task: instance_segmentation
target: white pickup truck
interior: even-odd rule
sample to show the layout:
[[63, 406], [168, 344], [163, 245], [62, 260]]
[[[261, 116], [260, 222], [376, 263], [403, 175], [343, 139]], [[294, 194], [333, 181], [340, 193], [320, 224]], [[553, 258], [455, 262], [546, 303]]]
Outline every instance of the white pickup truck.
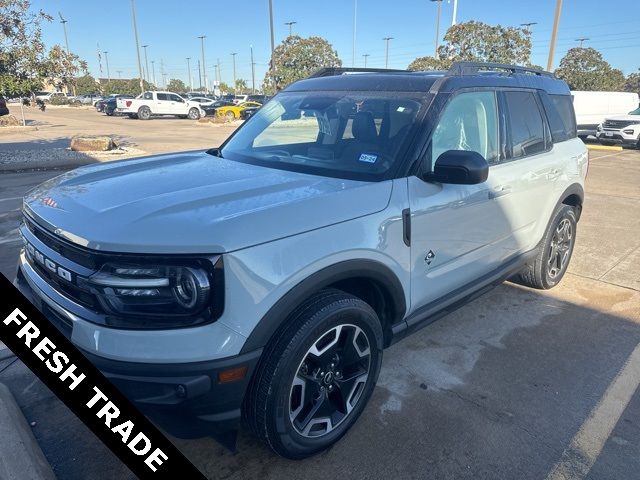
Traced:
[[134, 99], [120, 98], [117, 99], [117, 112], [128, 116], [132, 118], [138, 118], [142, 120], [147, 120], [154, 116], [164, 116], [169, 115], [196, 120], [205, 115], [205, 113], [197, 102], [186, 100], [179, 95], [171, 92], [159, 91], [149, 91], [141, 94]]

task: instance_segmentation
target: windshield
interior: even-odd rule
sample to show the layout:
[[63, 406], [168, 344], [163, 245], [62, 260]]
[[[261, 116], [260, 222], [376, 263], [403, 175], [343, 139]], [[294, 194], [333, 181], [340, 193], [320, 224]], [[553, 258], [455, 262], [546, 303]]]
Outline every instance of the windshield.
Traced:
[[386, 172], [391, 168], [413, 125], [421, 105], [420, 100], [415, 94], [383, 92], [286, 92], [280, 94], [260, 109], [228, 142], [221, 151], [222, 156], [228, 159], [275, 168], [298, 171], [305, 173], [351, 179], [375, 181], [383, 179]]

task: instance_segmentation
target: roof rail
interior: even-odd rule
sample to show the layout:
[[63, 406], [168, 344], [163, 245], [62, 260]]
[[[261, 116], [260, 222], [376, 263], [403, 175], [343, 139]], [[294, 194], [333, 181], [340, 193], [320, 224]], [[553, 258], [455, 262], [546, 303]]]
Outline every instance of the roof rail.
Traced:
[[507, 64], [487, 62], [480, 62], [461, 61], [457, 62], [454, 62], [448, 71], [446, 76], [457, 76], [474, 75], [483, 70], [504, 70], [510, 72], [510, 74], [530, 74], [547, 77], [556, 78], [554, 74], [540, 69]]
[[325, 67], [318, 70], [306, 78], [313, 78], [335, 76], [352, 73], [404, 73], [408, 72], [407, 70], [391, 69], [369, 68], [364, 68], [338, 67]]

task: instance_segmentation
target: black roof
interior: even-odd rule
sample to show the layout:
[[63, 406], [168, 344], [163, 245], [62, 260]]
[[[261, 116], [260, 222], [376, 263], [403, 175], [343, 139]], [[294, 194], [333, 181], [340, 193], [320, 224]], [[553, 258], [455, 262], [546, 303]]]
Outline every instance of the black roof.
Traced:
[[570, 90], [566, 83], [550, 73], [541, 70], [510, 65], [469, 62], [457, 62], [447, 71], [437, 71], [415, 72], [396, 70], [332, 68], [320, 70], [310, 77], [294, 83], [285, 89], [290, 92], [301, 91], [389, 91], [412, 92], [450, 92], [465, 88], [482, 87], [527, 88], [544, 90], [549, 94], [570, 95]]

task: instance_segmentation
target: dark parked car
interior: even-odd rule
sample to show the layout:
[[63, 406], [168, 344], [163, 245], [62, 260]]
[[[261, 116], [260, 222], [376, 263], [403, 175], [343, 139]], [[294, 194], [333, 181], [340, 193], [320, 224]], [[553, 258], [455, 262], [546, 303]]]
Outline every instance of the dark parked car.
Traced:
[[0, 96], [0, 116], [6, 115], [9, 114], [9, 111], [7, 107], [5, 98], [1, 95]]
[[248, 119], [249, 118], [258, 111], [261, 107], [247, 107], [240, 111], [240, 118], [244, 120]]
[[257, 94], [252, 94], [247, 97], [247, 101], [251, 101], [256, 102], [263, 104], [264, 104], [269, 101], [272, 97], [267, 95]]
[[215, 116], [216, 110], [217, 108], [225, 106], [230, 106], [234, 105], [233, 102], [229, 101], [221, 100], [219, 100], [212, 103], [213, 104], [206, 105], [202, 104], [201, 107], [205, 112], [207, 116]]
[[[96, 103], [96, 110], [99, 112], [103, 112], [108, 113], [104, 110], [107, 104], [110, 100], [116, 101], [118, 97], [119, 98], [130, 98], [128, 99], [134, 98], [134, 97], [130, 95], [119, 94], [117, 95], [113, 95], [106, 97], [102, 99]], [[112, 113], [107, 115], [113, 115], [113, 111]]]

